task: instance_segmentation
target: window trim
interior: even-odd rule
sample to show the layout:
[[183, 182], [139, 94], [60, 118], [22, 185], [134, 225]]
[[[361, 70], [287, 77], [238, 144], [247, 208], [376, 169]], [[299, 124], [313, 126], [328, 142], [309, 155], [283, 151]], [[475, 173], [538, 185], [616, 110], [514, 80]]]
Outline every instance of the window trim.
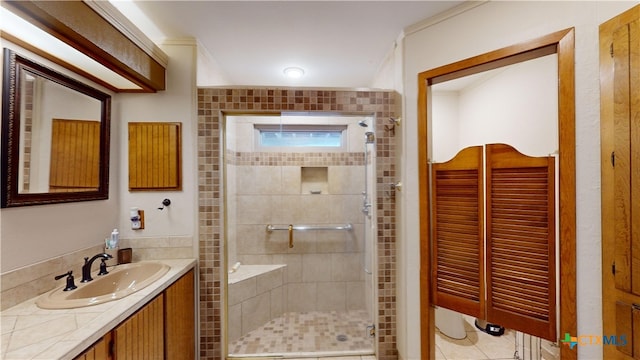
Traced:
[[[258, 152], [348, 152], [348, 125], [328, 124], [320, 124], [306, 125], [296, 124], [254, 124], [254, 150]], [[261, 143], [261, 131], [276, 131], [278, 130], [289, 132], [303, 132], [320, 131], [335, 132], [340, 131], [340, 146], [332, 147], [334, 146], [266, 146]]]

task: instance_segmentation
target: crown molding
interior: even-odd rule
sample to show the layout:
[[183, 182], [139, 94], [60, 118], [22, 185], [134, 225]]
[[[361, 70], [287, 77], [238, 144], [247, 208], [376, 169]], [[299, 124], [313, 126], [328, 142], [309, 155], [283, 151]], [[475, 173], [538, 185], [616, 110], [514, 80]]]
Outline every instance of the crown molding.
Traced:
[[478, 1], [466, 1], [459, 5], [451, 9], [432, 17], [426, 19], [405, 28], [401, 36], [405, 37], [409, 35], [422, 30], [446, 20], [452, 18], [477, 7], [485, 4], [489, 2], [489, 0], [480, 0]]
[[165, 68], [167, 67], [169, 57], [150, 39], [113, 5], [109, 1], [99, 0], [83, 0], [84, 3], [96, 12], [146, 53]]

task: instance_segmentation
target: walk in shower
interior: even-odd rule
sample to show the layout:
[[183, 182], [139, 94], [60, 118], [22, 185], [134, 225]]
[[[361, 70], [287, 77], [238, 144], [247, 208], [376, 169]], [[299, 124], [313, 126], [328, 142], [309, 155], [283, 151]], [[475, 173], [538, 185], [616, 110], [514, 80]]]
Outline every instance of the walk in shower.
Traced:
[[225, 238], [227, 281], [226, 292], [226, 344], [229, 357], [279, 356], [286, 357], [309, 357], [364, 354], [373, 354], [375, 346], [376, 286], [376, 182], [375, 118], [371, 116], [309, 114], [237, 115], [226, 115], [223, 122]]

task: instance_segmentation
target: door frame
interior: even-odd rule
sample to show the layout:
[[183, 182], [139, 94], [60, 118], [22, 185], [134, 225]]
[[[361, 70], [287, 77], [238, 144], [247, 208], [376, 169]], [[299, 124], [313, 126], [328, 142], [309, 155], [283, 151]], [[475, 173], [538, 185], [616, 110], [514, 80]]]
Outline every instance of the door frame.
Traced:
[[[577, 335], [576, 293], [576, 220], [575, 155], [575, 68], [574, 57], [575, 39], [574, 28], [569, 28], [534, 39], [419, 73], [418, 78], [418, 134], [420, 206], [420, 258], [421, 348], [422, 358], [435, 359], [435, 316], [431, 288], [431, 224], [429, 184], [429, 164], [431, 156], [431, 146], [429, 140], [432, 119], [430, 103], [431, 85], [473, 74], [556, 53], [558, 61], [558, 77], [559, 195], [559, 292], [560, 326], [558, 335], [566, 333]], [[577, 347], [561, 346], [560, 351], [562, 359], [577, 359]]]

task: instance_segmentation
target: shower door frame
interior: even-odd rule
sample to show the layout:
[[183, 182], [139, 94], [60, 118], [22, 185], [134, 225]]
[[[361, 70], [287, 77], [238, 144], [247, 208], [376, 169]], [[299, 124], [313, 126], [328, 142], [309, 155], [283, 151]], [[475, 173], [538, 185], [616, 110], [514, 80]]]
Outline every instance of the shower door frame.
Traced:
[[[220, 173], [220, 120], [223, 112], [264, 112], [284, 110], [289, 111], [312, 112], [316, 111], [340, 113], [344, 112], [375, 113], [378, 120], [396, 116], [400, 108], [400, 94], [393, 90], [331, 89], [310, 88], [238, 87], [198, 87], [197, 92], [198, 132], [198, 245], [200, 326], [200, 356], [207, 359], [220, 360], [226, 355], [223, 347], [222, 268], [222, 234], [221, 221], [222, 217]], [[378, 296], [375, 302], [378, 306], [376, 340], [377, 360], [396, 360], [398, 355], [396, 337], [396, 274], [394, 270], [397, 264], [395, 250], [397, 234], [395, 226], [396, 196], [382, 197], [382, 185], [396, 182], [396, 143], [393, 132], [386, 130], [380, 121], [376, 127], [378, 142], [377, 152], [378, 202], [378, 232], [376, 240], [378, 271], [376, 275]], [[386, 228], [380, 227], [386, 224], [390, 225]]]
[[[379, 304], [376, 300], [378, 296], [378, 270], [378, 243], [376, 233], [379, 225], [377, 212], [378, 194], [381, 183], [378, 183], [376, 174], [379, 170], [376, 163], [377, 153], [376, 113], [314, 111], [316, 112], [304, 112], [304, 116], [328, 116], [359, 117], [368, 118], [373, 126], [371, 130], [374, 134], [373, 153], [371, 160], [373, 166], [373, 178], [368, 182], [373, 191], [367, 194], [373, 199], [370, 215], [370, 219], [366, 219], [367, 215], [363, 214], [365, 227], [372, 221], [373, 230], [369, 229], [371, 239], [367, 239], [367, 229], [363, 230], [363, 253], [366, 257], [366, 246], [365, 242], [369, 241], [371, 248], [371, 273], [366, 273], [366, 261], [363, 261], [362, 270], [365, 274], [365, 297], [369, 297], [364, 303], [371, 302], [371, 310], [368, 314], [368, 320], [373, 327], [375, 336], [374, 335], [373, 353], [377, 357], [379, 341], [376, 332], [379, 322], [377, 317]], [[228, 281], [229, 257], [228, 253], [227, 196], [227, 133], [228, 117], [237, 116], [281, 116], [288, 111], [220, 111], [219, 117], [220, 121], [220, 173], [222, 193], [221, 200], [222, 205], [221, 219], [223, 243], [222, 250], [222, 286], [223, 290], [221, 298], [222, 314], [221, 320], [222, 324], [222, 340], [221, 347], [225, 359], [236, 359], [253, 358], [252, 354], [243, 354], [230, 356], [229, 352], [228, 327], [228, 296], [229, 292]], [[371, 292], [367, 291], [367, 276], [371, 276]], [[266, 356], [265, 359], [282, 357], [278, 354], [271, 356]], [[363, 143], [365, 153], [368, 143]], [[365, 185], [368, 180], [365, 174]], [[367, 164], [363, 164], [367, 172]], [[293, 113], [300, 116], [299, 112]], [[347, 352], [346, 356], [351, 356]]]

